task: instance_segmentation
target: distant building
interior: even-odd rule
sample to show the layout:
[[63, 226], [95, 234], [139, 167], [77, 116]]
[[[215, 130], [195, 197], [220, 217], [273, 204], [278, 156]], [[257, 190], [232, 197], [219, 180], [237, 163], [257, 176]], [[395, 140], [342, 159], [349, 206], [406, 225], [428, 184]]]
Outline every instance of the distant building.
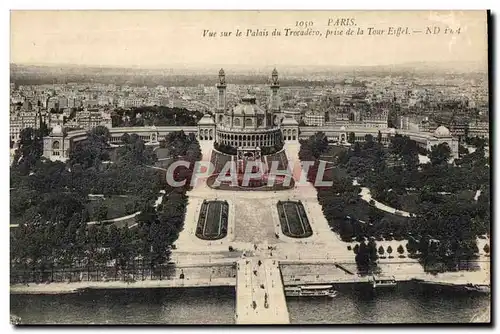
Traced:
[[[34, 110], [26, 110], [22, 108], [10, 114], [10, 140], [17, 142], [19, 139], [20, 134], [23, 129], [28, 128], [38, 129], [40, 125], [40, 117], [38, 109]], [[46, 121], [47, 117], [45, 113], [42, 116], [42, 121]]]
[[102, 125], [111, 127], [111, 123], [110, 119], [105, 119], [102, 114], [101, 110], [97, 108], [87, 108], [82, 111], [77, 113], [76, 118], [76, 123], [80, 127], [87, 130], [91, 129], [97, 126]]
[[144, 105], [144, 101], [142, 99], [138, 98], [128, 98], [123, 101], [123, 107], [128, 108], [135, 107], [139, 107]]
[[300, 109], [294, 109], [292, 110], [284, 110], [283, 113], [285, 118], [294, 118], [299, 124], [302, 118], [302, 113]]
[[451, 124], [450, 124], [449, 128], [452, 135], [453, 136], [458, 138], [461, 143], [465, 138], [467, 134], [468, 124], [464, 122], [455, 122]]
[[323, 115], [317, 114], [310, 111], [309, 111], [307, 112], [306, 112], [303, 118], [305, 124], [309, 126], [324, 126], [325, 124], [325, 116]]
[[389, 113], [387, 109], [383, 109], [370, 112], [360, 109], [359, 110], [355, 108], [347, 106], [343, 106], [339, 107], [336, 107], [329, 111], [327, 125], [336, 126], [344, 126], [365, 127], [386, 128], [388, 124], [388, 115]]
[[433, 146], [438, 145], [443, 143], [447, 144], [450, 148], [451, 152], [453, 158], [458, 158], [458, 149], [459, 143], [458, 138], [453, 137], [449, 129], [443, 126], [439, 126], [434, 132], [432, 137], [428, 138], [427, 143], [427, 150], [430, 151]]
[[468, 124], [468, 128], [467, 135], [469, 137], [477, 137], [489, 139], [489, 122], [472, 122]]

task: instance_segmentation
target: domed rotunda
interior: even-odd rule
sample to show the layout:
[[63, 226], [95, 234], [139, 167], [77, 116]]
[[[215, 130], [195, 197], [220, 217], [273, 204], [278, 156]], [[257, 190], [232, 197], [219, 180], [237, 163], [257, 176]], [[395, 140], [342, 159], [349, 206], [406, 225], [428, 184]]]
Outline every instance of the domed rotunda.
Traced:
[[439, 137], [451, 137], [451, 133], [450, 133], [449, 129], [444, 126], [439, 126], [434, 132], [434, 136]]
[[[217, 86], [219, 90], [219, 99], [215, 117], [216, 131], [215, 142], [219, 144], [228, 145], [237, 148], [255, 148], [270, 147], [282, 144], [282, 133], [279, 124], [275, 124], [274, 120], [281, 111], [272, 107], [277, 104], [273, 100], [277, 98], [273, 91], [271, 98], [271, 107], [262, 107], [257, 104], [255, 96], [248, 94], [241, 98], [240, 103], [231, 108], [226, 108], [225, 103], [225, 75], [222, 69], [219, 73], [219, 83]], [[272, 89], [277, 88], [277, 70], [273, 71], [273, 84]]]

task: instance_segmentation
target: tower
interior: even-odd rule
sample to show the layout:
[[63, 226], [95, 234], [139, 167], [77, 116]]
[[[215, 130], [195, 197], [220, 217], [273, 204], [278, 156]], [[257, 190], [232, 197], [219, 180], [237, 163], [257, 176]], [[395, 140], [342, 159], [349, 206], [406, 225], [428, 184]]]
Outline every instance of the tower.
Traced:
[[272, 71], [271, 79], [271, 83], [270, 87], [271, 89], [270, 108], [269, 108], [271, 112], [273, 123], [274, 125], [278, 125], [281, 120], [281, 114], [278, 91], [280, 87], [278, 75], [276, 68]]
[[225, 73], [223, 69], [221, 68], [219, 72], [219, 83], [217, 84], [218, 94], [217, 100], [216, 117], [216, 123], [220, 124], [221, 123], [222, 123], [223, 116], [226, 108], [226, 90]]

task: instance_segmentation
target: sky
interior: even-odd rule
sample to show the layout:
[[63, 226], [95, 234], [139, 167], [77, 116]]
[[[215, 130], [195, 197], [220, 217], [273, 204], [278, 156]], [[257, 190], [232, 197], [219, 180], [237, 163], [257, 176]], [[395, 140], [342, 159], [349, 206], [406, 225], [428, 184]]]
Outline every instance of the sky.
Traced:
[[[229, 64], [243, 67], [306, 66], [367, 66], [427, 62], [457, 63], [468, 62], [487, 67], [487, 24], [485, 11], [369, 11], [365, 12], [333, 11], [120, 11], [11, 11], [11, 63], [24, 64], [64, 64], [98, 66], [153, 68], [184, 66], [205, 66]], [[313, 22], [311, 29], [320, 31], [323, 36], [284, 36], [284, 29], [307, 30], [296, 26], [297, 21]], [[389, 28], [408, 27], [410, 36], [368, 35], [368, 28], [383, 29], [387, 32]], [[363, 35], [325, 37], [326, 31], [348, 29], [363, 29]], [[347, 27], [327, 26], [342, 18], [354, 25]], [[254, 32], [267, 30], [269, 36], [245, 36], [248, 28]], [[440, 27], [440, 34], [425, 34], [428, 28]], [[456, 30], [460, 26], [460, 34], [444, 34], [446, 27]], [[217, 37], [202, 37], [205, 30], [216, 31]], [[277, 37], [270, 36], [275, 28], [283, 34]], [[220, 32], [232, 32], [230, 37], [221, 37]], [[235, 37], [236, 29], [242, 31], [242, 36]], [[423, 33], [412, 33], [416, 29]]]

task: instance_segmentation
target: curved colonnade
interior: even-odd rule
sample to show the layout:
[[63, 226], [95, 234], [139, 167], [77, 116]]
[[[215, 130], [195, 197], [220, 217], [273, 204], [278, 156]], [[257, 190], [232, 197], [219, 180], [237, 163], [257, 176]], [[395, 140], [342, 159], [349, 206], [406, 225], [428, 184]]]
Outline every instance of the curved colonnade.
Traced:
[[[214, 141], [235, 147], [257, 147], [272, 146], [281, 141], [296, 141], [300, 139], [306, 139], [318, 132], [324, 132], [330, 141], [335, 141], [346, 144], [350, 133], [354, 133], [355, 142], [365, 141], [365, 136], [370, 135], [376, 140], [380, 131], [382, 143], [389, 144], [391, 136], [398, 134], [408, 136], [421, 147], [429, 150], [433, 146], [442, 143], [446, 143], [450, 146], [453, 157], [458, 157], [458, 140], [449, 135], [442, 135], [434, 133], [371, 127], [364, 127], [350, 128], [331, 126], [326, 127], [306, 126], [284, 126], [252, 131], [238, 131], [230, 130], [223, 127], [207, 126], [197, 125], [199, 126], [128, 127], [110, 128], [110, 145], [120, 145], [122, 136], [126, 133], [137, 135], [149, 145], [159, 145], [159, 141], [171, 132], [182, 131], [188, 134], [194, 133], [199, 141]], [[44, 138], [44, 157], [54, 160], [63, 160], [67, 159], [70, 147], [74, 143], [86, 139], [87, 135], [87, 130], [69, 131], [66, 135], [53, 133]]]

